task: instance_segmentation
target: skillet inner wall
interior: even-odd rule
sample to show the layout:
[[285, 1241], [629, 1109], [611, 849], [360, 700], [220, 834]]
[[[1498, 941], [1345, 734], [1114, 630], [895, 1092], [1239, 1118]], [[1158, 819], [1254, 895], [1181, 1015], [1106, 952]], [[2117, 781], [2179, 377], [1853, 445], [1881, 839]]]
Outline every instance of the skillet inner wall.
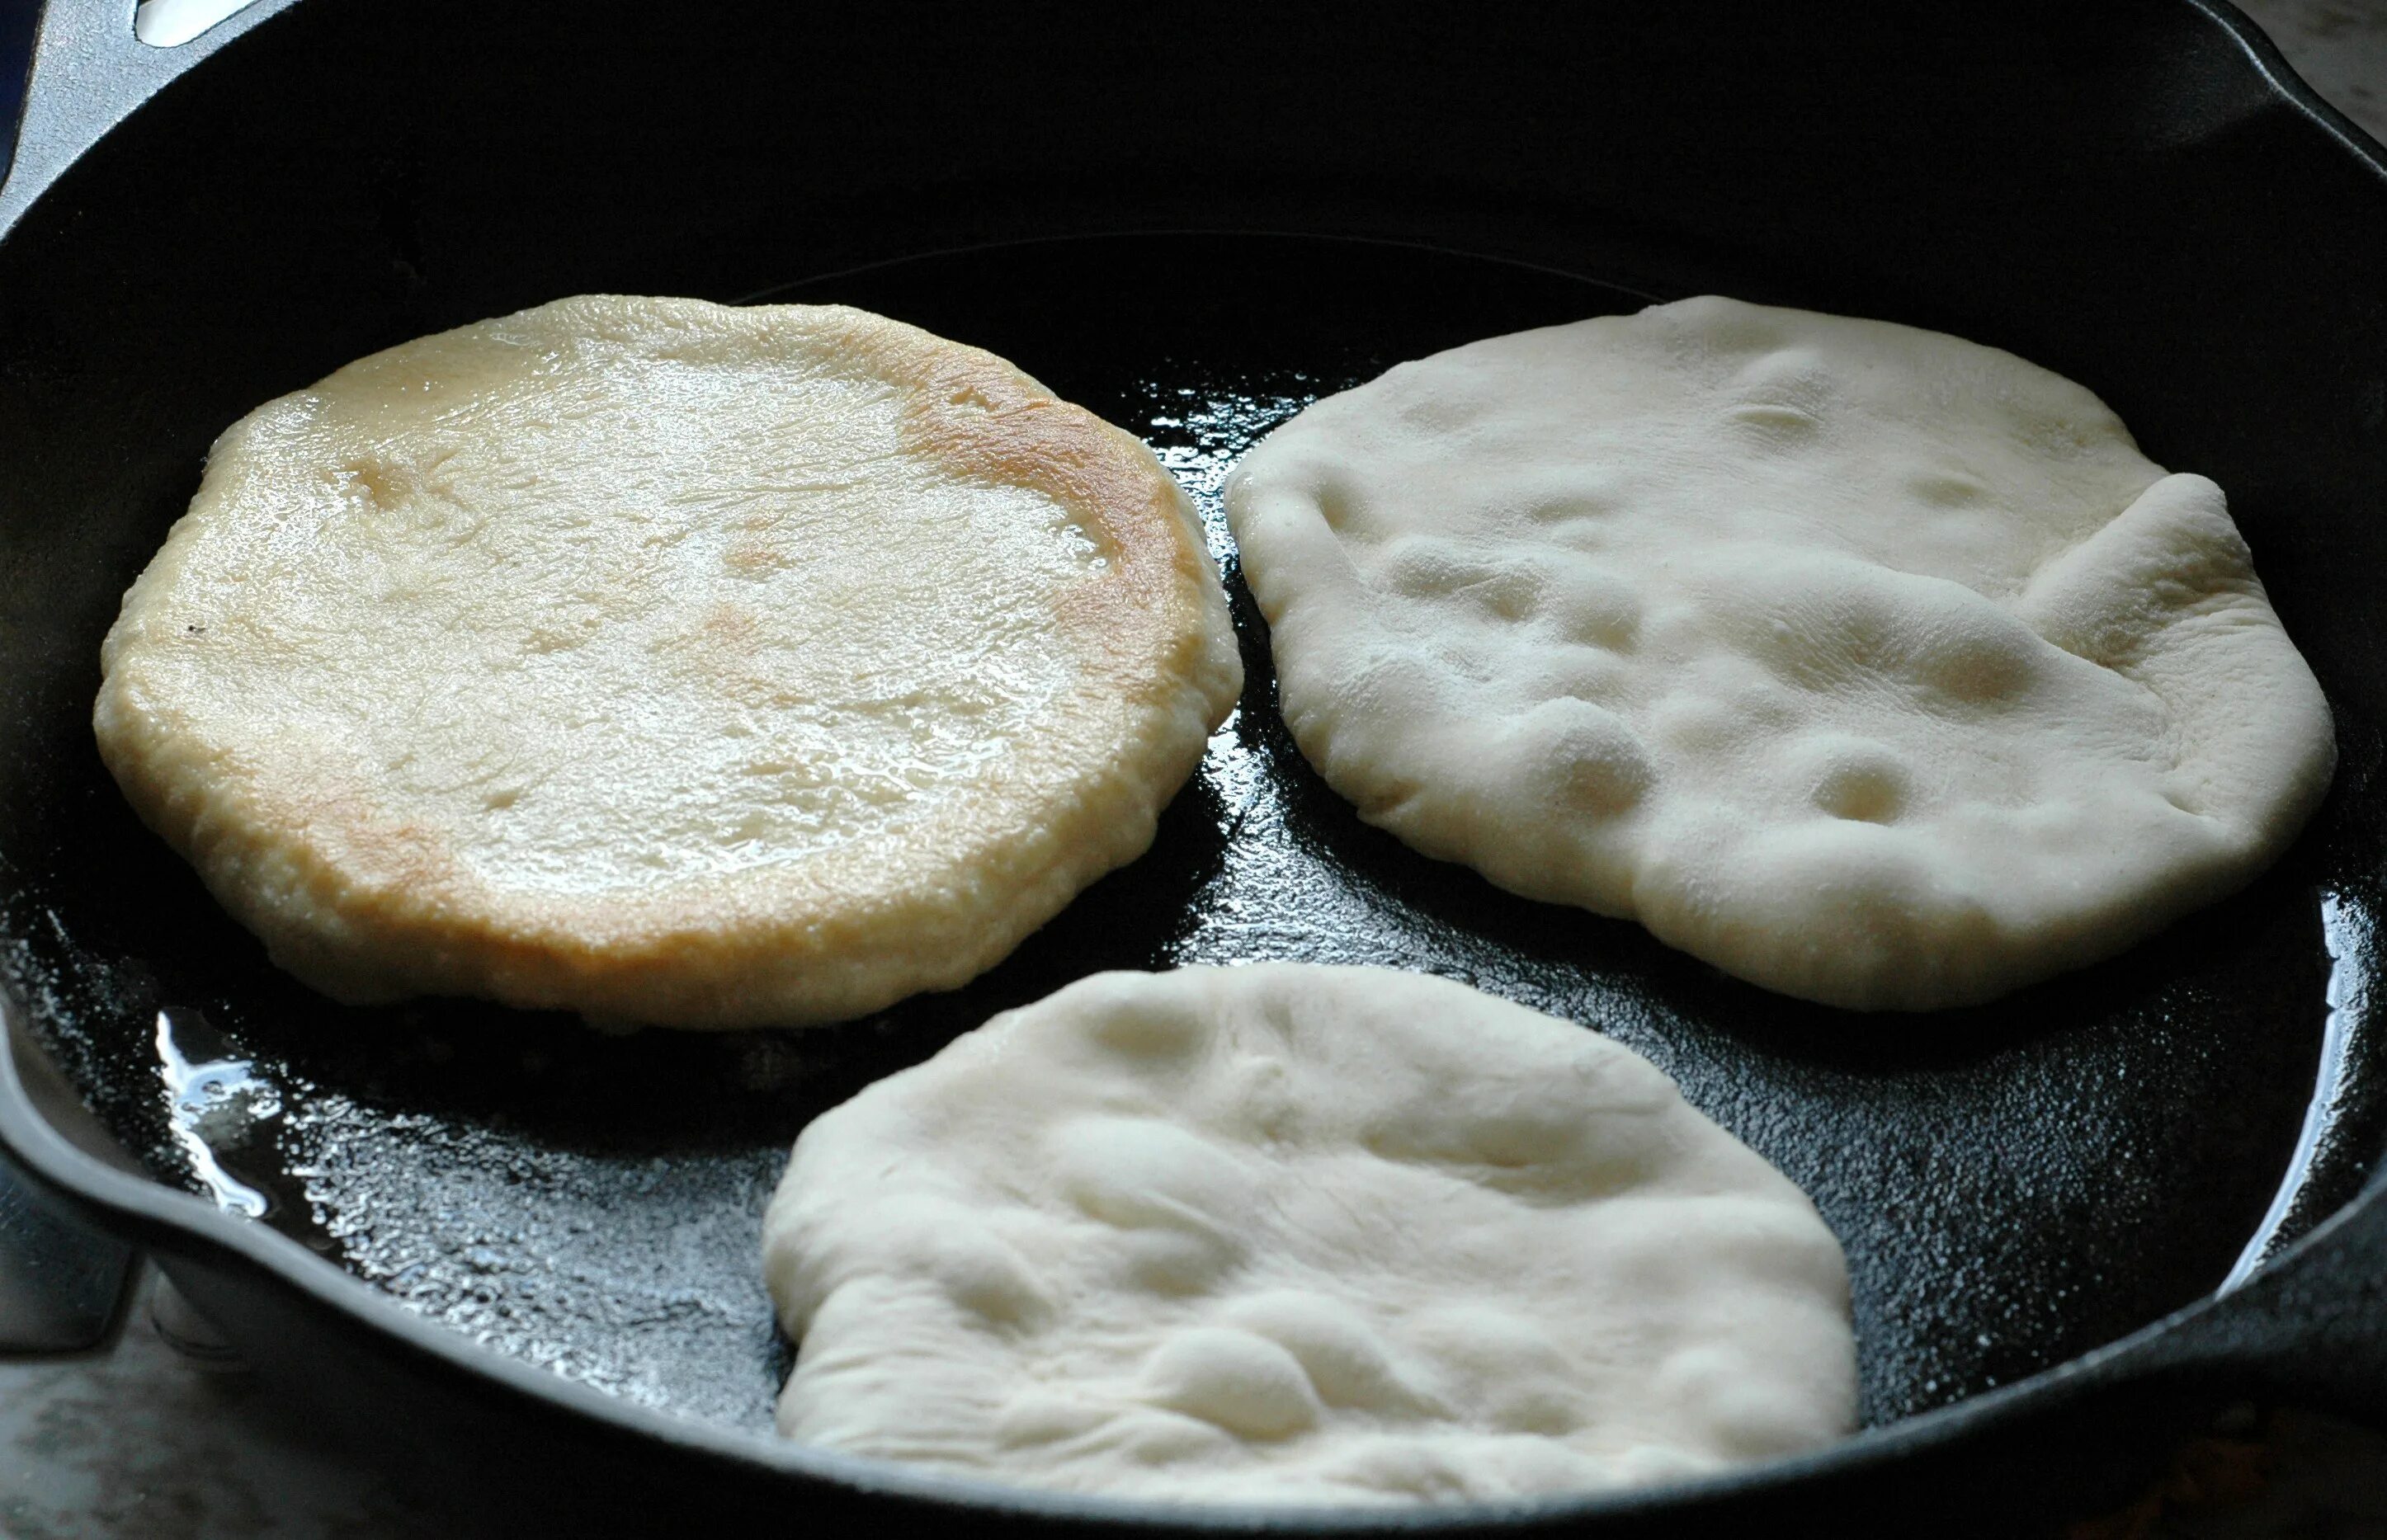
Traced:
[[[521, 1355], [692, 1414], [757, 1421], [782, 1365], [752, 1276], [753, 1217], [803, 1114], [1089, 967], [1255, 954], [1386, 959], [1453, 973], [1626, 1040], [1814, 1194], [1855, 1263], [1867, 1418], [1884, 1420], [2072, 1357], [2214, 1287], [2277, 1187], [2311, 1091], [2325, 1000], [2316, 887], [2354, 903], [2380, 862], [2362, 792], [2378, 763], [2376, 625], [2342, 574], [2379, 568], [2378, 530], [2343, 515], [2351, 490], [2387, 484], [2357, 369], [2386, 354], [2378, 316], [2331, 314], [2314, 284], [2249, 271], [2262, 254], [2358, 290], [2387, 259], [2323, 168], [2166, 6], [2120, 7], [2050, 47], [2028, 6], [1895, 44], [1778, 20], [1765, 37], [1615, 6], [1602, 34], [1470, 33], [1322, 9], [1295, 28], [1256, 7], [1055, 31], [1068, 8], [1024, 7], [991, 32], [930, 12], [717, 13], [727, 38], [620, 6], [568, 35], [489, 6], [303, 6], [240, 41], [118, 131], [0, 244], [0, 555], [6, 572], [0, 818], [9, 976], [44, 1039], [130, 1143], [189, 1179], [160, 1086], [155, 1012], [177, 1006], [185, 1061], [257, 1064], [187, 1079], [183, 1128], [221, 1150], [222, 1177], [279, 1204], [272, 1218], [424, 1308]], [[980, 987], [833, 1033], [595, 1040], [576, 1026], [458, 1005], [343, 1013], [285, 983], [123, 808], [88, 743], [96, 644], [120, 593], [189, 494], [206, 441], [238, 413], [379, 345], [564, 293], [609, 288], [731, 297], [852, 260], [1029, 233], [1222, 223], [1399, 235], [1529, 258], [1652, 294], [1714, 289], [1951, 327], [2074, 373], [2106, 394], [2160, 460], [2222, 478], [2280, 604], [2337, 705], [2347, 763], [2324, 819], [2273, 877], [2124, 959], [1984, 1011], [1913, 1023], [1792, 1006], [1683, 963], [1630, 928], [1522, 904], [1369, 832], [1298, 764], [1266, 702], [1267, 672], [1145, 862], [1093, 892]], [[1062, 392], [1152, 435], [1198, 484], [1279, 404], [1469, 336], [1639, 303], [1615, 288], [1417, 254], [1180, 239], [977, 254], [808, 285], [1004, 351]], [[985, 129], [972, 70], [1023, 83], [1016, 113]], [[901, 56], [914, 89], [893, 108], [869, 61]], [[1186, 101], [1183, 58], [1240, 60]], [[372, 70], [321, 69], [372, 48]]]

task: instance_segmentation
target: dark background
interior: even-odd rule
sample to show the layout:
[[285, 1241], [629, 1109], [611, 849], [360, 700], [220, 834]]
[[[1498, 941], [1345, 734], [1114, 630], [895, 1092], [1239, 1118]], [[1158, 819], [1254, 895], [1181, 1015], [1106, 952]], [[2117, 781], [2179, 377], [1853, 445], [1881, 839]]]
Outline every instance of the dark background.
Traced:
[[13, 153], [16, 120], [21, 101], [30, 58], [30, 48], [37, 0], [0, 0], [0, 125], [5, 125], [5, 133], [0, 133], [0, 172], [5, 172]]

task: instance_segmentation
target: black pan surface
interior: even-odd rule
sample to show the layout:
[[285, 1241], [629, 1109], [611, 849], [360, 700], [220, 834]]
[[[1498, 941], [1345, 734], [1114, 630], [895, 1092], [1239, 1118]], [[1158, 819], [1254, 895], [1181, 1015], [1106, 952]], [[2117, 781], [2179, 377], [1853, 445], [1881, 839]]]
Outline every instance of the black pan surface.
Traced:
[[[944, 8], [725, 6], [691, 26], [626, 3], [572, 32], [502, 6], [348, 3], [279, 15], [173, 86], [72, 168], [0, 243], [0, 958], [17, 1018], [151, 1170], [292, 1236], [413, 1310], [513, 1357], [708, 1426], [760, 1431], [787, 1361], [756, 1277], [759, 1211], [804, 1119], [985, 1018], [1096, 968], [1274, 957], [1384, 963], [1454, 976], [1626, 1041], [1812, 1194], [1852, 1261], [1865, 1420], [1886, 1424], [2056, 1367], [2219, 1289], [2355, 1196], [2387, 1129], [2371, 1014], [2383, 845], [2375, 797], [2387, 654], [2374, 574], [2387, 568], [2387, 312], [2315, 284], [2369, 281], [2387, 180], [2284, 111], [2211, 19], [2166, 0], [2115, 6], [2059, 45], [2067, 7], [1956, 10], [1822, 34], [1770, 7], [1731, 32], [1663, 6], [1622, 6], [1564, 29], [1528, 10], [1456, 31], [1437, 12], [1221, 6], [1166, 20], [1054, 5], [960, 20]], [[1228, 574], [1252, 684], [1143, 860], [1102, 883], [978, 984], [843, 1027], [796, 1033], [601, 1036], [572, 1021], [452, 1002], [348, 1011], [284, 979], [123, 805], [90, 745], [97, 646], [120, 595], [194, 489], [204, 445], [235, 415], [376, 347], [563, 294], [603, 289], [858, 303], [990, 348], [1153, 443], [1201, 502]], [[1219, 481], [1252, 438], [1307, 400], [1470, 338], [1711, 290], [1944, 327], [2062, 369], [2106, 396], [2158, 461], [2221, 480], [2277, 601], [2339, 713], [2341, 776], [2313, 828], [2254, 886], [2119, 958], [1980, 1009], [1926, 1016], [1856, 1016], [1773, 997], [1668, 952], [1634, 927], [1514, 899], [1369, 829], [1301, 762], [1274, 713], [1265, 639], [1216, 516]]]
[[[1812, 1194], [1851, 1256], [1866, 1419], [1896, 1419], [2064, 1361], [2215, 1289], [2250, 1245], [2288, 1171], [2317, 1082], [2335, 916], [2305, 858], [2119, 961], [1971, 1012], [1863, 1016], [1771, 996], [1667, 951], [1634, 926], [1516, 899], [1367, 827], [1304, 764], [1276, 716], [1265, 628], [1239, 581], [1217, 499], [1223, 475], [1252, 440], [1310, 399], [1466, 339], [1647, 304], [1658, 279], [1560, 273], [1409, 247], [1283, 238], [1162, 235], [1020, 245], [920, 259], [792, 285], [767, 297], [861, 304], [1006, 353], [1063, 394], [1148, 436], [1196, 496], [1231, 587], [1251, 684], [1147, 857], [1092, 890], [1010, 961], [970, 987], [838, 1029], [723, 1037], [597, 1035], [576, 1022], [449, 1001], [372, 1012], [337, 1007], [284, 978], [120, 803], [91, 751], [76, 754], [75, 800], [89, 810], [24, 889], [49, 916], [68, 1008], [46, 1016], [44, 1040], [154, 1168], [282, 1228], [415, 1307], [507, 1352], [662, 1408], [761, 1428], [786, 1363], [757, 1275], [760, 1216], [793, 1135], [811, 1117], [997, 1012], [1093, 970], [1279, 958], [1379, 964], [1449, 975], [1628, 1042]], [[1754, 273], [1736, 292], [1796, 300]]]

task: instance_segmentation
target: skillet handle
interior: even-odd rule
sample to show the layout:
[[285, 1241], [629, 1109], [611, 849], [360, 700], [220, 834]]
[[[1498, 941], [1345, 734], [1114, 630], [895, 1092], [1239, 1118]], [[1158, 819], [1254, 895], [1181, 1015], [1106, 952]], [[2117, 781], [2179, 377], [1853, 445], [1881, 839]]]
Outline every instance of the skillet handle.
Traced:
[[[78, 1352], [98, 1347], [113, 1334], [137, 1270], [138, 1254], [132, 1243], [98, 1227], [79, 1205], [38, 1175], [31, 1157], [0, 1138], [0, 1355]], [[5, 1001], [0, 999], [0, 1100], [16, 1101], [61, 1144], [129, 1175], [141, 1174], [139, 1164], [115, 1142]]]
[[[137, 0], [44, 0], [37, 28], [12, 161], [0, 189], [0, 233], [15, 225], [36, 198], [98, 139], [200, 58], [296, 0], [259, 0], [176, 46], [155, 46], [135, 36]], [[203, 0], [151, 0], [149, 34], [161, 39], [178, 35], [193, 21]], [[179, 12], [183, 23], [158, 28], [155, 19], [175, 20]]]
[[89, 1228], [44, 1200], [36, 1184], [26, 1179], [5, 1154], [0, 1152], [0, 1356], [85, 1352], [107, 1341], [120, 1315], [133, 1272], [134, 1253], [125, 1242]]

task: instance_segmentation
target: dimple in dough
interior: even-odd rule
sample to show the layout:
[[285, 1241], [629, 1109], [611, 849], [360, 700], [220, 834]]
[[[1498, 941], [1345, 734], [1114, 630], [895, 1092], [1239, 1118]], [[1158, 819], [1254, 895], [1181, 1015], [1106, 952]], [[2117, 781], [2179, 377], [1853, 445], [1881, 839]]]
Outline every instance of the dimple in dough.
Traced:
[[1647, 1060], [1594, 1033], [1444, 979], [1382, 969], [1272, 964], [1092, 977], [964, 1036], [930, 1061], [878, 1082], [807, 1127], [764, 1219], [765, 1278], [800, 1357], [777, 1407], [780, 1431], [799, 1440], [956, 1474], [1081, 1492], [1215, 1502], [1393, 1503], [1493, 1498], [1659, 1481], [1820, 1445], [1851, 1426], [1855, 1370], [1844, 1262], [1836, 1240], [1796, 1186], [1688, 1105]]
[[1975, 1003], [2107, 955], [2244, 883], [2289, 842], [2321, 799], [2335, 764], [2330, 712], [2313, 675], [2280, 626], [2215, 483], [2153, 464], [2090, 391], [2003, 352], [1905, 326], [1704, 298], [1478, 342], [1408, 365], [1304, 410], [1249, 454], [1225, 492], [1246, 579], [1270, 625], [1284, 716], [1307, 760], [1373, 824], [1519, 893], [1639, 920], [1663, 940], [1767, 988], [1846, 1007], [1925, 1009]]
[[1137, 856], [1241, 685], [1223, 596], [1183, 495], [1146, 448], [991, 355], [853, 309], [596, 297], [568, 299], [390, 348], [250, 413], [217, 441], [195, 502], [130, 591], [106, 646], [95, 722], [103, 756], [134, 805], [291, 972], [347, 1002], [441, 991], [683, 1027], [796, 1024], [853, 1016], [918, 990], [956, 986], [995, 963], [1094, 877]]

